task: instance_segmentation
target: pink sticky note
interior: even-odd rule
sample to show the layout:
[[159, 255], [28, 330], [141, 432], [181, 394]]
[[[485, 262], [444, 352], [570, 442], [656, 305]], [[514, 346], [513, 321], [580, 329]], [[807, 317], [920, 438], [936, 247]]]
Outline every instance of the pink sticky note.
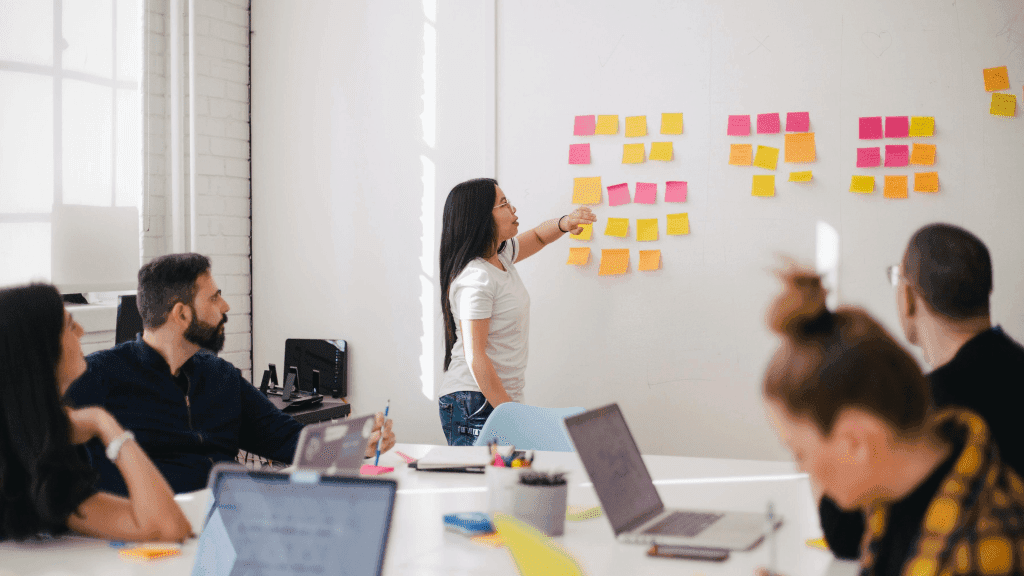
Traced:
[[607, 187], [608, 197], [610, 206], [616, 206], [629, 203], [631, 202], [628, 186], [625, 182], [621, 184], [613, 185]]
[[664, 198], [664, 202], [687, 202], [688, 184], [686, 181], [668, 181], [666, 184], [666, 190]]
[[885, 164], [886, 167], [903, 167], [908, 165], [909, 155], [909, 146], [905, 145], [886, 145]]
[[778, 113], [757, 114], [757, 134], [775, 134], [780, 132], [780, 117]]
[[750, 135], [750, 119], [749, 115], [730, 115], [728, 121], [728, 135], [733, 136], [746, 136]]
[[594, 115], [583, 115], [581, 116], [576, 116], [574, 126], [574, 135], [595, 135], [596, 119]]
[[786, 130], [790, 132], [809, 132], [809, 112], [792, 112], [787, 113]]
[[882, 117], [861, 117], [859, 121], [859, 139], [881, 139], [883, 136], [883, 132]]
[[415, 461], [415, 459], [408, 455], [403, 452], [399, 451], [396, 450], [394, 453], [401, 458], [407, 463], [411, 463]]
[[394, 471], [393, 467], [378, 466], [366, 464], [361, 466], [360, 471], [360, 475], [379, 475], [389, 473]]
[[857, 148], [857, 167], [879, 167], [881, 160], [879, 147], [871, 147], [867, 148]]
[[634, 197], [634, 202], [642, 204], [654, 204], [656, 200], [657, 186], [655, 183], [646, 183], [638, 182], [636, 185], [636, 189]]
[[569, 164], [591, 164], [590, 143], [582, 143], [580, 144], [571, 144], [569, 154]]
[[905, 116], [899, 116], [895, 117], [885, 117], [885, 138], [907, 138], [909, 135], [909, 118]]

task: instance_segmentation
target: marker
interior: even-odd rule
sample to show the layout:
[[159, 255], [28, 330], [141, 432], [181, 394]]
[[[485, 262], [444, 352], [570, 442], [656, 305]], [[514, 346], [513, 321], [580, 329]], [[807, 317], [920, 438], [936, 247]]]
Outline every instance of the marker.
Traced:
[[385, 418], [382, 424], [377, 446], [376, 450], [376, 454], [374, 466], [377, 466], [379, 463], [380, 452], [384, 433], [384, 428], [386, 424], [390, 405], [390, 398], [387, 403], [384, 415]]

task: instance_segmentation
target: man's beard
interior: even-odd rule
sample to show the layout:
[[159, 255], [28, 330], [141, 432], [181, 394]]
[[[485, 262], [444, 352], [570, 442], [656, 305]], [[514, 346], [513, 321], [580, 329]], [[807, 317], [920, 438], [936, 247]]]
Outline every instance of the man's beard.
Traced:
[[190, 342], [215, 353], [220, 352], [223, 348], [225, 340], [225, 334], [223, 328], [227, 321], [227, 316], [224, 314], [220, 323], [215, 325], [206, 323], [198, 320], [198, 316], [194, 308], [192, 308], [193, 315], [192, 320], [184, 333], [184, 338]]

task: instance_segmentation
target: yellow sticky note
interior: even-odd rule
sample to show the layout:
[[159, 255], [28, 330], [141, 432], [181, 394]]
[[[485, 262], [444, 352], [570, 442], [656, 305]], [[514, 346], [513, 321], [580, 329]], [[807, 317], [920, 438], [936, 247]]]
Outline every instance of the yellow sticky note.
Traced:
[[885, 175], [884, 182], [883, 194], [885, 198], [891, 198], [896, 199], [908, 197], [908, 176], [904, 175]]
[[805, 544], [810, 547], [819, 549], [824, 550], [829, 550], [827, 543], [824, 538], [818, 538], [814, 539], [809, 539], [805, 541]]
[[653, 142], [649, 159], [651, 160], [668, 161], [672, 160], [673, 156], [673, 142]]
[[1001, 90], [1009, 90], [1010, 86], [1008, 74], [1006, 66], [984, 69], [983, 73], [986, 91], [991, 92]]
[[690, 233], [688, 213], [679, 213], [675, 214], [667, 214], [667, 235], [686, 235]]
[[608, 218], [608, 220], [604, 235], [626, 238], [628, 234], [629, 220], [628, 218]]
[[618, 115], [598, 115], [595, 130], [595, 134], [600, 135], [613, 135], [618, 133]]
[[600, 177], [574, 177], [573, 204], [599, 204], [601, 201], [602, 186]]
[[775, 175], [753, 175], [752, 191], [752, 195], [760, 197], [773, 197], [775, 194]]
[[915, 165], [933, 165], [935, 160], [936, 145], [913, 143], [912, 150], [909, 163]]
[[637, 219], [637, 241], [653, 241], [658, 239], [658, 222], [657, 217], [653, 219]]
[[581, 225], [582, 231], [578, 234], [571, 234], [570, 237], [577, 240], [590, 240], [592, 236], [593, 226], [594, 224], [590, 223]]
[[927, 137], [934, 136], [934, 117], [919, 117], [913, 116], [911, 119], [909, 130], [909, 137]]
[[815, 133], [787, 133], [785, 136], [785, 162], [790, 163], [813, 162], [816, 160]]
[[793, 182], [808, 182], [812, 180], [812, 171], [803, 171], [799, 172], [792, 172], [790, 173], [788, 181]]
[[662, 113], [660, 134], [678, 135], [683, 133], [683, 113]]
[[645, 149], [643, 143], [637, 143], [635, 144], [624, 144], [622, 162], [624, 164], [630, 164], [643, 163], [645, 160]]
[[928, 172], [926, 173], [915, 173], [914, 184], [914, 192], [939, 192], [939, 182], [937, 172]]
[[751, 144], [730, 144], [730, 154], [729, 165], [746, 166], [750, 166], [752, 162], [753, 153]]
[[646, 116], [633, 116], [629, 117], [626, 117], [626, 130], [625, 137], [642, 137], [647, 135]]
[[[540, 576], [556, 575], [571, 576], [583, 576], [583, 570], [572, 556], [552, 539], [547, 537], [534, 527], [506, 514], [496, 514], [494, 520], [495, 529], [512, 557], [519, 574], [526, 574]], [[628, 250], [626, 256], [628, 262]]]
[[590, 253], [590, 247], [571, 247], [567, 264], [581, 266], [588, 264]]
[[628, 272], [629, 254], [629, 249], [602, 249], [601, 254], [601, 260], [599, 270], [599, 276], [624, 274]]
[[992, 100], [990, 108], [990, 114], [999, 116], [1010, 117], [1015, 117], [1016, 100], [1016, 96], [1013, 94], [996, 93], [992, 95]]
[[638, 268], [639, 271], [653, 271], [660, 268], [660, 250], [640, 250], [639, 253], [640, 256]]
[[856, 175], [852, 177], [850, 191], [860, 193], [872, 193], [874, 189], [874, 176], [860, 176]]
[[779, 151], [777, 148], [759, 145], [753, 162], [754, 166], [774, 171], [776, 169]]

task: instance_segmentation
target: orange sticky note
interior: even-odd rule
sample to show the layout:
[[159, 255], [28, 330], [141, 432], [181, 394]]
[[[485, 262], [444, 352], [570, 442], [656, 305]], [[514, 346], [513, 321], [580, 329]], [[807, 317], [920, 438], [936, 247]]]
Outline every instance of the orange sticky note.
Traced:
[[144, 561], [152, 560], [181, 554], [180, 548], [174, 547], [148, 546], [144, 545], [120, 550], [118, 555], [122, 558], [127, 560]]
[[662, 113], [660, 134], [678, 135], [683, 133], [683, 113]]
[[651, 146], [650, 160], [669, 161], [673, 158], [673, 142], [653, 142]]
[[629, 117], [626, 117], [626, 128], [625, 137], [642, 137], [647, 135], [646, 116], [633, 116]]
[[816, 158], [815, 137], [814, 133], [787, 133], [785, 136], [785, 163], [815, 162]]
[[653, 241], [658, 239], [658, 221], [656, 217], [652, 219], [637, 219], [637, 241]]
[[730, 144], [730, 154], [729, 165], [746, 166], [751, 166], [753, 156], [752, 145], [750, 144]]
[[927, 172], [925, 173], [915, 173], [914, 184], [914, 192], [939, 192], [939, 182], [937, 172]]
[[639, 271], [652, 271], [660, 268], [660, 250], [639, 250], [640, 258], [638, 268]]
[[800, 172], [792, 172], [790, 173], [788, 181], [793, 182], [808, 182], [812, 180], [813, 176], [811, 171], [802, 171]]
[[618, 275], [628, 273], [629, 255], [629, 249], [602, 249], [601, 260], [599, 270], [599, 276], [610, 275]]
[[753, 175], [752, 191], [752, 195], [760, 197], [773, 197], [775, 194], [775, 175]]
[[688, 213], [679, 213], [675, 214], [667, 214], [667, 235], [686, 235], [690, 233], [688, 217]]
[[1015, 117], [1016, 97], [1014, 94], [995, 93], [992, 96], [992, 100], [990, 108], [990, 114], [998, 116], [1011, 117]]
[[600, 177], [578, 177], [574, 179], [573, 198], [571, 203], [578, 204], [599, 204], [601, 200], [602, 186]]
[[628, 236], [629, 218], [608, 218], [608, 220], [605, 231], [605, 235], [624, 238]]
[[934, 136], [934, 117], [917, 117], [911, 117], [909, 132], [909, 137], [929, 137]]
[[590, 247], [571, 247], [567, 264], [581, 266], [586, 265], [589, 261], [590, 251]]
[[643, 163], [645, 160], [645, 149], [643, 143], [637, 143], [635, 144], [624, 144], [622, 162], [624, 164], [630, 164]]
[[884, 185], [883, 194], [885, 198], [894, 198], [892, 199], [908, 198], [908, 176], [904, 175], [886, 175], [884, 178]]
[[386, 474], [394, 471], [394, 467], [372, 465], [368, 464], [363, 464], [360, 469], [360, 474], [363, 475], [373, 475], [371, 476]]
[[914, 143], [912, 149], [910, 160], [910, 164], [917, 165], [933, 165], [935, 160], [936, 145]]
[[777, 148], [766, 146], [758, 145], [753, 164], [754, 166], [774, 171], [776, 169], [779, 151]]
[[872, 193], [874, 189], [874, 176], [860, 176], [856, 175], [852, 176], [850, 190], [851, 192], [864, 193]]
[[613, 135], [618, 133], [618, 115], [597, 115], [597, 123], [595, 129], [595, 134], [600, 135]]
[[571, 234], [570, 237], [577, 240], [582, 240], [587, 241], [591, 239], [592, 235], [593, 227], [593, 223], [587, 224], [581, 224], [582, 231], [578, 234]]
[[1010, 89], [1009, 77], [1006, 66], [984, 69], [983, 73], [986, 91], [991, 92]]

